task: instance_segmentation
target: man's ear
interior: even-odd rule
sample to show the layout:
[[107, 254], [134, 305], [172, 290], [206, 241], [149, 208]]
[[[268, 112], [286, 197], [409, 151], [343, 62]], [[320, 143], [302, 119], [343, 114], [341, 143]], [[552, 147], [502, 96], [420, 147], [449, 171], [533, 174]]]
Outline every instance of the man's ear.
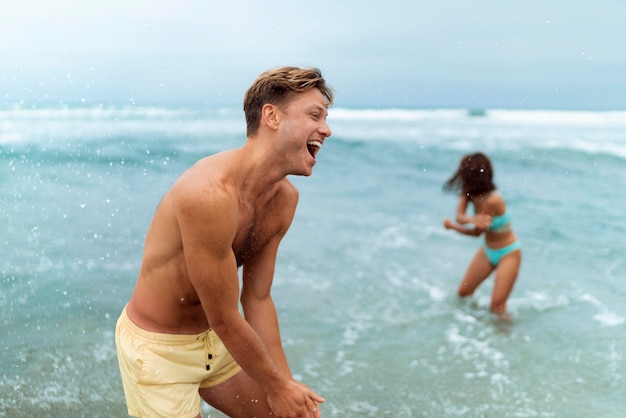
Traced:
[[277, 129], [280, 121], [281, 116], [279, 108], [275, 105], [267, 103], [263, 106], [262, 111], [262, 119], [269, 128], [273, 130]]

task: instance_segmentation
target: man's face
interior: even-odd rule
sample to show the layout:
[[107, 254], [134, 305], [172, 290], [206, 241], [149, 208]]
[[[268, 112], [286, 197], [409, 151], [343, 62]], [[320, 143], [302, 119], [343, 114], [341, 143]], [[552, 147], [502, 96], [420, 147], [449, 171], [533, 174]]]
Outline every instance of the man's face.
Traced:
[[281, 140], [290, 160], [292, 174], [308, 176], [312, 174], [312, 169], [316, 162], [316, 155], [326, 138], [330, 137], [332, 133], [326, 121], [328, 113], [326, 101], [319, 89], [314, 88], [296, 95], [290, 100], [281, 113], [282, 117], [281, 126]]

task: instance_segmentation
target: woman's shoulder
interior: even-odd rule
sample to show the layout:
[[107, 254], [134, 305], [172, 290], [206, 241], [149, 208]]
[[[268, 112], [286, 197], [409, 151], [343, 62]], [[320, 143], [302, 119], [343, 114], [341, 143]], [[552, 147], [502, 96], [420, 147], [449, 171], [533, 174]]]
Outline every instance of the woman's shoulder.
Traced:
[[495, 217], [501, 215], [506, 211], [506, 203], [501, 193], [497, 190], [493, 190], [490, 194], [487, 200], [486, 199], [486, 204], [493, 213]]

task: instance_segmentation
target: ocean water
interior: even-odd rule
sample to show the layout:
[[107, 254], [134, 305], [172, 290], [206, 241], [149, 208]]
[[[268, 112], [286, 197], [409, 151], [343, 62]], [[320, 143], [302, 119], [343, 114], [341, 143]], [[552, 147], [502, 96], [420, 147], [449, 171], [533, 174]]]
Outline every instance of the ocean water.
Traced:
[[[301, 194], [297, 215], [280, 249], [273, 294], [278, 309], [285, 348], [294, 374], [327, 399], [321, 412], [326, 417], [620, 417], [625, 410], [626, 246], [626, 112], [484, 111], [332, 108], [328, 119], [334, 135], [323, 146], [311, 178], [292, 177]], [[144, 235], [158, 201], [180, 173], [203, 156], [243, 144], [245, 133], [243, 114], [239, 109], [101, 107], [4, 108], [0, 110], [0, 416], [123, 417], [126, 413], [114, 348], [114, 325], [133, 288], [140, 263]], [[457, 197], [442, 192], [442, 184], [454, 171], [462, 155], [477, 151], [486, 152], [493, 161], [496, 184], [506, 199], [524, 252], [521, 273], [509, 302], [513, 324], [501, 324], [487, 312], [493, 279], [486, 281], [471, 300], [459, 300], [454, 292], [480, 241], [444, 230], [441, 219], [454, 215]], [[224, 416], [204, 405], [204, 416]]]

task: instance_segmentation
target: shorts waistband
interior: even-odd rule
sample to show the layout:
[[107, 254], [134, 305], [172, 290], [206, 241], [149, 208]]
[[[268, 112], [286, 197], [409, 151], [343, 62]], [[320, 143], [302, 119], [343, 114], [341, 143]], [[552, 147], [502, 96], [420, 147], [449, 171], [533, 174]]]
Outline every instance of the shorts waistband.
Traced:
[[213, 330], [209, 329], [199, 334], [174, 334], [160, 333], [146, 330], [141, 328], [131, 321], [127, 313], [126, 306], [125, 306], [120, 316], [119, 321], [126, 329], [128, 331], [145, 340], [150, 340], [156, 342], [175, 344], [185, 344], [204, 339]]

